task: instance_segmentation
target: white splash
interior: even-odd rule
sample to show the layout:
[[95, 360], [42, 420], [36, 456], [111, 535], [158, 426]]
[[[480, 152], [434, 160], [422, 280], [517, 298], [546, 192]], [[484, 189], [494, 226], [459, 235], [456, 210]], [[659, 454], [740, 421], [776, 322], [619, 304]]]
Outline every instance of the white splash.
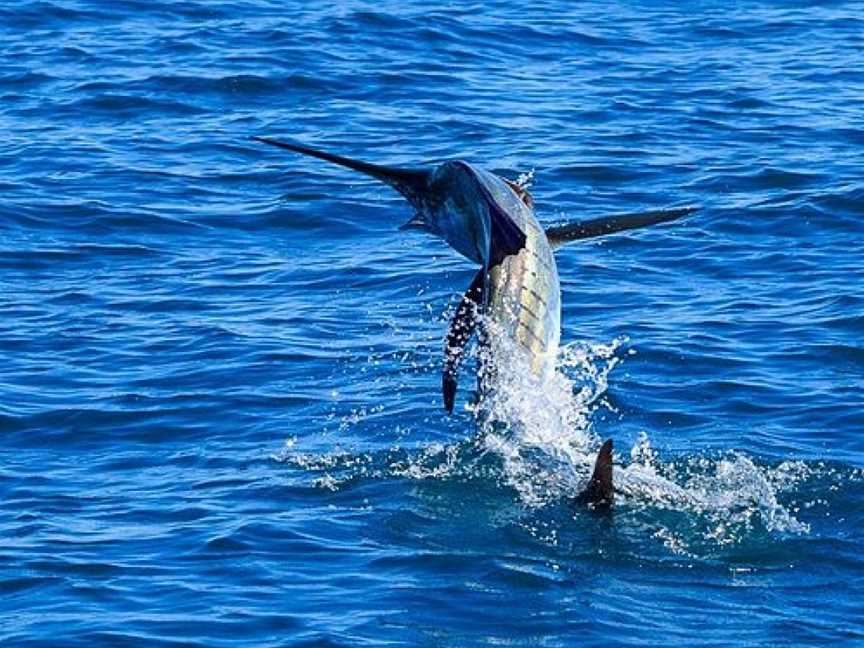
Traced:
[[486, 327], [489, 346], [478, 351], [481, 365], [491, 366], [492, 379], [488, 390], [474, 409], [478, 419], [485, 448], [499, 456], [503, 462], [503, 480], [518, 492], [523, 503], [536, 508], [572, 493], [573, 476], [588, 475], [591, 468], [593, 450], [598, 446], [598, 437], [592, 432], [590, 416], [598, 400], [606, 389], [608, 375], [619, 361], [614, 354], [624, 340], [616, 340], [607, 345], [570, 344], [560, 351], [557, 366], [543, 377], [531, 372], [531, 359], [521, 346], [487, 322]]
[[521, 172], [515, 180], [515, 184], [522, 188], [527, 190], [533, 183], [535, 175], [535, 170], [533, 168], [525, 172]]
[[[544, 378], [530, 371], [530, 360], [518, 344], [508, 337], [496, 334], [492, 325], [489, 349], [480, 352], [481, 360], [494, 366], [492, 387], [475, 407], [485, 448], [499, 456], [503, 464], [502, 481], [517, 492], [522, 504], [535, 509], [574, 496], [587, 482], [601, 440], [592, 429], [592, 413], [601, 405], [611, 372], [622, 360], [617, 354], [628, 339], [622, 337], [607, 344], [574, 343], [562, 348], [556, 369]], [[761, 466], [743, 452], [730, 452], [716, 459], [698, 455], [673, 462], [661, 462], [644, 431], [629, 451], [629, 461], [624, 462], [620, 453], [616, 454], [615, 480], [619, 510], [640, 512], [649, 510], [685, 513], [695, 522], [692, 530], [699, 539], [719, 545], [733, 544], [753, 530], [798, 534], [809, 533], [809, 526], [801, 521], [777, 498], [813, 474], [803, 462], [786, 462], [774, 468]], [[673, 529], [661, 526], [654, 535], [674, 551], [686, 552], [686, 543]]]
[[[594, 412], [605, 405], [603, 398], [613, 371], [623, 360], [627, 338], [619, 338], [607, 343], [574, 343], [561, 347], [555, 366], [542, 377], [531, 371], [531, 360], [517, 343], [488, 325], [490, 346], [472, 350], [480, 364], [491, 368], [492, 383], [477, 404], [465, 406], [477, 417], [478, 435], [406, 451], [396, 446], [378, 452], [358, 453], [344, 448], [325, 454], [301, 452], [292, 438], [275, 458], [315, 476], [313, 486], [335, 491], [360, 478], [375, 479], [444, 480], [467, 478], [492, 479], [514, 492], [527, 513], [561, 506], [582, 489], [589, 477], [601, 440], [591, 426]], [[786, 462], [774, 467], [761, 465], [746, 453], [697, 454], [664, 461], [652, 446], [644, 431], [627, 452], [618, 451], [615, 456], [616, 518], [620, 524], [631, 524], [678, 555], [688, 555], [739, 543], [753, 533], [808, 534], [809, 526], [794, 517], [799, 510], [784, 497], [819, 470], [801, 462]], [[368, 417], [382, 414], [382, 406], [358, 407], [334, 421], [338, 437]], [[410, 433], [398, 426], [398, 438], [410, 438]], [[557, 537], [557, 529], [546, 529], [548, 537]]]

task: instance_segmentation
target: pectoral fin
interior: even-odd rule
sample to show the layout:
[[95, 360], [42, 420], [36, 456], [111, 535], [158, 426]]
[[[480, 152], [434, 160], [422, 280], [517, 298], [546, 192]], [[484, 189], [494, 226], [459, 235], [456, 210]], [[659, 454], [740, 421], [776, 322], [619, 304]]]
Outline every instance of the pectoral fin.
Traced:
[[484, 286], [487, 274], [482, 268], [474, 278], [471, 284], [465, 293], [451, 321], [448, 331], [445, 346], [445, 360], [442, 378], [442, 390], [445, 409], [452, 414], [457, 386], [458, 371], [464, 357], [465, 349], [477, 325], [477, 316], [483, 302]]
[[601, 236], [618, 232], [676, 220], [697, 210], [695, 206], [684, 207], [640, 213], [618, 215], [546, 228], [547, 239], [553, 248], [557, 247], [567, 242]]

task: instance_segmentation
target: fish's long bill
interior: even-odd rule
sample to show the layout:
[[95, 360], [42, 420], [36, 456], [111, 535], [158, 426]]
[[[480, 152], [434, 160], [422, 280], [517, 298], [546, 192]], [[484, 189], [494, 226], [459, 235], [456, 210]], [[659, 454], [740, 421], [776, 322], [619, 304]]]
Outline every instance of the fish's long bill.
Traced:
[[300, 154], [317, 158], [359, 172], [377, 179], [394, 188], [413, 204], [417, 206], [426, 192], [431, 172], [427, 170], [391, 167], [374, 164], [337, 155], [302, 145], [273, 139], [268, 137], [252, 136], [253, 140], [295, 152]]
[[557, 247], [568, 242], [601, 236], [632, 229], [674, 221], [698, 210], [698, 206], [687, 206], [675, 208], [638, 213], [616, 215], [551, 227], [545, 230], [551, 247]]

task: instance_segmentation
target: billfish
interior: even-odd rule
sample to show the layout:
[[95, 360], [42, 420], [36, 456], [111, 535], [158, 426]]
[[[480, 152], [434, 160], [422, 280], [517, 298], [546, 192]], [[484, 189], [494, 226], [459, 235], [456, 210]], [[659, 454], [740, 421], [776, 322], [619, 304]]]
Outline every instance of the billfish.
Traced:
[[[565, 243], [676, 220], [694, 211], [695, 207], [683, 207], [642, 213], [618, 215], [556, 226], [544, 229], [534, 216], [533, 197], [520, 185], [462, 160], [446, 161], [432, 168], [403, 168], [383, 166], [340, 156], [302, 145], [263, 137], [253, 137], [257, 141], [330, 162], [370, 176], [392, 187], [405, 197], [416, 212], [402, 228], [422, 230], [444, 239], [453, 249], [480, 267], [453, 315], [446, 337], [442, 384], [444, 406], [451, 414], [454, 407], [458, 372], [470, 339], [477, 332], [483, 341], [483, 321], [493, 323], [497, 332], [514, 341], [524, 352], [534, 373], [542, 378], [554, 370], [560, 339], [560, 287], [554, 250]], [[609, 439], [600, 449], [588, 487], [575, 499], [598, 510], [612, 505], [612, 443]]]

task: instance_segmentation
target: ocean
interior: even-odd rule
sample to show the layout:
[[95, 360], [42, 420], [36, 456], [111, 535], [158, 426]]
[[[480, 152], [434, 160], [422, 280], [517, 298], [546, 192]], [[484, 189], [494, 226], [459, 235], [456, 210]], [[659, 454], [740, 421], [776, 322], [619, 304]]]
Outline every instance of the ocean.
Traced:
[[[0, 8], [0, 515], [0, 644], [4, 646], [757, 646], [864, 645], [864, 6], [859, 2], [740, 1], [475, 3], [348, 0], [330, 4], [266, 0], [7, 0]], [[529, 185], [543, 225], [689, 203], [701, 210], [678, 222], [570, 244], [556, 252], [562, 287], [562, 346], [555, 377], [540, 385], [511, 361], [494, 426], [475, 420], [471, 360], [463, 370], [454, 415], [445, 414], [439, 387], [447, 323], [476, 269], [435, 237], [398, 229], [412, 211], [393, 190], [349, 171], [251, 141], [256, 134], [284, 138], [381, 164], [412, 166], [459, 158]], [[572, 506], [602, 439], [615, 441], [616, 505], [609, 516]]]

